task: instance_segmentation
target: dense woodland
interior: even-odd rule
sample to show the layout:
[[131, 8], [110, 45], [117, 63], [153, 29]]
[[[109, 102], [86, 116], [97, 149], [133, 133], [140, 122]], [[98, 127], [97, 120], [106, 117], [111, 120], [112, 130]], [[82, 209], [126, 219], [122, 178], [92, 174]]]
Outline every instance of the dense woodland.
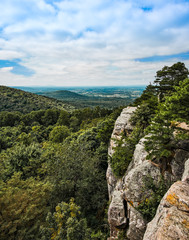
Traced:
[[[101, 239], [105, 238], [108, 231], [106, 216], [107, 202], [108, 202], [107, 189], [105, 174], [107, 166], [107, 148], [115, 120], [120, 113], [121, 109], [110, 110], [97, 107], [93, 109], [88, 108], [81, 110], [75, 110], [71, 112], [57, 109], [52, 109], [33, 111], [25, 114], [17, 111], [13, 112], [4, 111], [0, 112], [0, 166], [1, 170], [0, 177], [0, 231], [0, 239]], [[83, 228], [83, 232], [81, 238], [77, 238], [79, 229]], [[66, 218], [64, 225], [58, 226], [62, 223], [64, 216], [61, 214], [65, 214]], [[70, 233], [71, 237], [67, 237]]]
[[70, 105], [56, 99], [48, 97], [42, 96], [38, 96], [38, 95], [12, 88], [4, 86], [0, 86], [0, 111], [18, 111], [22, 113], [28, 113], [32, 111], [43, 110], [54, 108], [59, 109], [63, 109], [69, 111], [74, 109], [74, 107]]
[[[37, 105], [35, 103], [34, 95], [28, 93], [27, 97], [22, 97], [25, 93], [21, 91], [1, 86], [0, 137], [0, 240], [31, 240], [35, 239], [50, 240], [74, 240], [107, 239], [109, 232], [107, 220], [108, 196], [106, 177], [106, 172], [108, 160], [107, 149], [115, 121], [123, 108], [109, 109], [97, 107], [93, 108], [77, 109], [67, 106], [60, 101], [38, 96]], [[117, 145], [113, 157], [109, 160], [116, 176], [122, 177], [132, 159], [133, 152], [136, 144], [142, 136], [149, 134], [146, 143], [146, 148], [149, 153], [148, 158], [160, 166], [163, 172], [168, 170], [168, 164], [177, 144], [180, 139], [189, 139], [188, 131], [180, 128], [178, 123], [183, 122], [189, 124], [189, 87], [188, 70], [183, 63], [179, 62], [170, 67], [166, 66], [157, 72], [155, 82], [147, 86], [141, 97], [135, 100], [132, 104], [139, 107], [131, 120], [135, 128], [131, 135], [124, 135]], [[162, 179], [159, 189], [154, 187], [154, 193], [148, 203], [142, 201], [139, 209], [149, 221], [152, 218], [160, 198], [166, 190]], [[177, 131], [176, 137], [172, 134]], [[124, 141], [126, 147], [122, 147]]]

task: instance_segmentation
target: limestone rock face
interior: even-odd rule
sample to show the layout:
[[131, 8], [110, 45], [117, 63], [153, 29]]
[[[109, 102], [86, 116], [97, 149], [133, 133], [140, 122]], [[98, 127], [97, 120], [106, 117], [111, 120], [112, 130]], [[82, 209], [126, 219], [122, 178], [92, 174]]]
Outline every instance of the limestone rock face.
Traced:
[[[125, 228], [127, 224], [127, 220], [125, 212], [124, 201], [123, 197], [122, 196], [122, 191], [118, 190], [114, 190], [112, 197], [112, 199], [111, 203], [109, 207], [108, 213], [109, 223], [111, 227], [110, 229], [111, 235], [112, 236], [117, 236], [117, 228], [122, 229], [124, 229]], [[111, 239], [113, 239], [112, 237]]]
[[113, 173], [112, 169], [111, 168], [109, 163], [106, 174], [106, 177], [108, 186], [109, 200], [113, 199], [112, 198], [113, 193], [115, 189], [117, 182], [117, 180]]
[[171, 163], [172, 171], [172, 180], [182, 179], [182, 181], [178, 181], [172, 185], [162, 200], [157, 210], [156, 215], [152, 221], [148, 224], [143, 240], [164, 240], [162, 239], [171, 240], [179, 239], [184, 240], [189, 240], [189, 157], [189, 153], [186, 148], [182, 147], [189, 145], [185, 140], [184, 145], [180, 144], [181, 148], [176, 150], [174, 158]]
[[[111, 201], [108, 212], [108, 219], [110, 227], [110, 240], [116, 239], [119, 231], [119, 229], [124, 229], [128, 223], [127, 214], [127, 204], [123, 197], [123, 183], [122, 179], [117, 179], [114, 175], [110, 165], [109, 163], [106, 175], [108, 185], [109, 197], [110, 201]], [[114, 129], [111, 137], [110, 144], [108, 151], [109, 156], [113, 156], [114, 149], [113, 149], [116, 145], [115, 140], [121, 138], [121, 135], [124, 131], [131, 132], [133, 128], [129, 121], [132, 115], [132, 114], [136, 109], [136, 107], [128, 107], [124, 109], [123, 110], [121, 114], [118, 118], [115, 123]]]
[[129, 239], [136, 240], [143, 239], [143, 237], [146, 227], [146, 222], [143, 217], [135, 208], [130, 205], [128, 205], [128, 215], [129, 223], [127, 233], [127, 238]]
[[172, 185], [168, 191], [163, 198], [157, 210], [156, 215], [152, 221], [148, 225], [143, 240], [173, 240], [177, 239], [188, 240], [189, 238], [189, 177], [184, 181], [179, 181]]
[[144, 178], [147, 177], [152, 176], [152, 177], [157, 183], [160, 178], [160, 173], [159, 168], [158, 168], [153, 165], [148, 161], [144, 161], [144, 162], [137, 166], [138, 167], [133, 168], [125, 175], [123, 179], [124, 185], [124, 196], [127, 201], [131, 202], [134, 206], [138, 206], [138, 204], [141, 200], [143, 195], [144, 195]]
[[[127, 229], [127, 237], [132, 240], [138, 240], [142, 239], [143, 235], [146, 228], [146, 222], [141, 215], [134, 207], [135, 204], [138, 205], [138, 203], [141, 199], [142, 190], [141, 186], [143, 182], [142, 178], [144, 175], [148, 175], [149, 173], [154, 171], [158, 179], [160, 172], [159, 174], [159, 170], [152, 165], [147, 161], [145, 161], [147, 153], [144, 149], [144, 143], [145, 139], [141, 139], [138, 145], [137, 144], [133, 159], [128, 168], [126, 175], [121, 179], [116, 179], [109, 164], [107, 171], [107, 178], [109, 193], [109, 197], [111, 201], [108, 212], [108, 219], [110, 227], [110, 240], [117, 239], [118, 233], [120, 229]], [[131, 132], [133, 128], [129, 121], [133, 113], [137, 109], [134, 107], [129, 107], [124, 109], [120, 116], [117, 120], [113, 131], [110, 143], [109, 154], [111, 157], [114, 151], [113, 149], [116, 145], [115, 143], [115, 139], [120, 139], [123, 131], [127, 133]]]
[[181, 149], [188, 151], [189, 151], [189, 141], [187, 140], [182, 140], [178, 142], [178, 148]]
[[135, 149], [133, 157], [133, 160], [128, 168], [128, 172], [131, 168], [134, 168], [143, 163], [143, 161], [147, 160], [146, 159], [147, 153], [145, 150], [144, 141], [145, 143], [145, 138], [142, 138], [136, 146]]
[[[164, 178], [168, 182], [183, 180], [182, 182], [178, 182], [173, 185], [172, 186], [163, 199], [160, 204], [155, 217], [148, 225], [143, 216], [135, 209], [140, 203], [144, 196], [150, 196], [151, 190], [145, 188], [145, 178], [151, 176], [153, 180], [154, 184], [158, 183], [161, 177], [160, 170], [158, 166], [150, 161], [146, 160], [147, 153], [145, 150], [145, 138], [142, 138], [136, 146], [131, 163], [129, 165], [125, 174], [121, 179], [117, 179], [114, 175], [110, 165], [108, 167], [106, 176], [108, 185], [110, 205], [108, 212], [108, 219], [110, 227], [110, 236], [109, 240], [116, 240], [121, 229], [125, 230], [127, 239], [132, 240], [162, 240], [189, 239], [189, 210], [189, 150], [189, 141], [181, 141], [178, 145], [173, 158], [170, 164], [171, 168], [171, 172], [165, 172]], [[115, 123], [115, 125], [110, 142], [110, 145], [108, 151], [110, 158], [113, 154], [116, 143], [115, 139], [120, 139], [123, 132], [130, 133], [133, 128], [129, 120], [136, 109], [135, 107], [127, 107], [122, 112]]]
[[[114, 149], [112, 149], [116, 146], [115, 139], [119, 139], [121, 138], [121, 134], [125, 131], [132, 131], [133, 128], [129, 121], [133, 113], [136, 109], [136, 107], [128, 107], [124, 109], [123, 110], [120, 116], [116, 120], [112, 135], [111, 136], [110, 144], [108, 150], [108, 155], [111, 156], [113, 155]], [[113, 192], [116, 186], [117, 180], [113, 173], [109, 163], [106, 175], [107, 183], [108, 183], [109, 199], [111, 200]]]
[[117, 119], [115, 123], [115, 124], [111, 138], [110, 142], [110, 146], [108, 150], [108, 153], [111, 157], [113, 153], [113, 147], [117, 146], [116, 145], [115, 142], [116, 141], [112, 139], [120, 139], [121, 137], [121, 133], [125, 131], [130, 132], [133, 130], [133, 126], [131, 125], [130, 121], [129, 121], [133, 113], [137, 108], [135, 107], [128, 107], [124, 109], [123, 109], [120, 116]]

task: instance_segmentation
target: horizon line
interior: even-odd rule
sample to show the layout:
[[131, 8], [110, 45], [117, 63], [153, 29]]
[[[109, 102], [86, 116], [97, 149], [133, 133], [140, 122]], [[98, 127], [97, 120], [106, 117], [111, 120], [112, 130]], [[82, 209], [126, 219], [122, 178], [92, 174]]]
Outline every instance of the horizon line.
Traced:
[[[48, 88], [55, 87], [67, 87], [65, 88], [70, 87], [136, 87], [140, 86], [143, 87], [148, 85], [146, 84], [140, 85], [140, 84], [138, 85], [102, 85], [104, 86], [98, 85], [86, 85], [80, 86], [82, 85], [67, 86], [51, 85], [40, 85], [42, 86], [38, 85], [13, 85], [15, 86], [11, 85], [5, 85], [3, 86], [11, 87], [29, 87], [27, 88], [32, 87], [50, 87]], [[4, 85], [0, 85], [2, 86]]]

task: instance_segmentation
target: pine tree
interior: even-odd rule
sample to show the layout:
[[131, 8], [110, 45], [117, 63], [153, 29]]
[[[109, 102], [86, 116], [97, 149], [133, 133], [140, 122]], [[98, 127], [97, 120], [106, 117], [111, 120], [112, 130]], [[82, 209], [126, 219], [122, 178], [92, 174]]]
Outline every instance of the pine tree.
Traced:
[[174, 63], [171, 67], [165, 66], [164, 66], [162, 70], [157, 71], [156, 78], [156, 79], [154, 82], [157, 93], [159, 96], [160, 100], [162, 100], [166, 94], [170, 94], [170, 93], [175, 91], [174, 87], [177, 86], [179, 86], [179, 83], [188, 77], [189, 73], [188, 69], [186, 68], [184, 63], [179, 62], [175, 64]]

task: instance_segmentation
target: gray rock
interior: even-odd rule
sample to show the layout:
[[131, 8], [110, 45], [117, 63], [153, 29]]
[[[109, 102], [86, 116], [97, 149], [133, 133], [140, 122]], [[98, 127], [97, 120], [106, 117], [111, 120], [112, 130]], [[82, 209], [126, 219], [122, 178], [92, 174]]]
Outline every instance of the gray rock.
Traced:
[[[109, 163], [106, 175], [108, 186], [109, 199], [111, 201], [108, 212], [108, 219], [110, 227], [110, 238], [108, 239], [116, 239], [120, 228], [126, 227], [127, 223], [128, 225], [127, 219], [126, 204], [124, 199], [123, 198], [123, 183], [122, 179], [118, 180], [114, 175], [110, 165]], [[108, 151], [108, 153], [110, 157], [112, 156], [114, 151], [114, 147], [116, 147], [116, 139], [120, 139], [123, 132], [126, 131], [129, 133], [131, 132], [133, 128], [129, 121], [133, 113], [136, 109], [136, 107], [128, 107], [124, 109], [123, 110], [121, 114], [118, 118], [115, 123], [114, 129], [112, 134]]]
[[125, 131], [131, 132], [133, 130], [133, 126], [131, 125], [130, 121], [129, 121], [133, 113], [137, 108], [135, 107], [127, 107], [122, 110], [121, 114], [117, 119], [114, 126], [113, 132], [111, 137], [110, 144], [108, 151], [108, 153], [111, 157], [112, 156], [114, 151], [113, 148], [116, 147], [116, 139], [120, 139], [121, 138], [121, 134]]
[[181, 180], [183, 172], [184, 172], [185, 162], [189, 157], [189, 152], [181, 149], [177, 149], [175, 153], [175, 155], [172, 161], [171, 160], [171, 164], [173, 179], [171, 180], [176, 181]]
[[[114, 190], [112, 197], [111, 203], [109, 207], [108, 213], [108, 217], [110, 228], [110, 236], [113, 237], [117, 237], [119, 230], [119, 229], [123, 229], [125, 228], [127, 224], [127, 220], [125, 212], [124, 201], [122, 194], [122, 192], [119, 188], [119, 190]], [[111, 239], [113, 239], [112, 237]]]
[[113, 192], [114, 192], [117, 182], [117, 179], [114, 175], [112, 170], [110, 166], [110, 164], [109, 164], [107, 169], [106, 176], [108, 187], [109, 199], [111, 202]]
[[123, 180], [124, 184], [124, 196], [127, 201], [132, 202], [132, 203], [134, 206], [138, 206], [138, 204], [141, 200], [144, 195], [145, 194], [150, 195], [150, 191], [148, 190], [144, 191], [145, 185], [145, 180], [146, 178], [151, 176], [153, 178], [154, 182], [158, 182], [160, 179], [160, 170], [150, 162], [146, 160], [139, 165], [138, 165], [134, 168], [131, 169], [125, 176]]
[[114, 129], [113, 131], [113, 135], [121, 136], [119, 135], [126, 129], [132, 131], [133, 127], [130, 122], [131, 121], [129, 121], [133, 113], [137, 108], [135, 107], [127, 107], [122, 110], [121, 114], [117, 119], [115, 123]]
[[[114, 147], [116, 147], [116, 139], [120, 139], [121, 137], [121, 133], [125, 131], [125, 127], [131, 131], [133, 127], [131, 125], [129, 121], [133, 113], [136, 109], [136, 107], [128, 107], [122, 110], [121, 115], [117, 118], [114, 128], [111, 138], [110, 143], [108, 150], [108, 154], [110, 157], [112, 156], [114, 151]], [[115, 189], [117, 181], [117, 179], [114, 175], [111, 168], [110, 164], [108, 164], [108, 168], [107, 170], [106, 177], [108, 185], [109, 199], [111, 199], [112, 194], [114, 189]]]
[[174, 184], [170, 188], [163, 198], [157, 210], [156, 215], [152, 221], [148, 224], [143, 240], [176, 240], [174, 239], [189, 240], [189, 183], [186, 181], [179, 181]]
[[188, 177], [189, 179], [189, 158], [185, 163], [185, 167], [184, 172], [182, 178], [183, 181], [187, 179]]
[[133, 207], [129, 204], [128, 205], [128, 211], [129, 227], [127, 233], [126, 232], [127, 238], [134, 240], [142, 240], [143, 238], [144, 233], [146, 228], [146, 224], [147, 224], [145, 220], [144, 220], [142, 215]]
[[142, 138], [136, 146], [133, 156], [133, 159], [129, 165], [127, 171], [128, 172], [132, 169], [141, 164], [142, 164], [142, 162], [146, 160], [147, 152], [146, 153], [144, 142], [147, 140], [144, 138]]
[[189, 151], [189, 141], [187, 140], [182, 140], [178, 142], [177, 147], [177, 148], [182, 149], [186, 151]]

